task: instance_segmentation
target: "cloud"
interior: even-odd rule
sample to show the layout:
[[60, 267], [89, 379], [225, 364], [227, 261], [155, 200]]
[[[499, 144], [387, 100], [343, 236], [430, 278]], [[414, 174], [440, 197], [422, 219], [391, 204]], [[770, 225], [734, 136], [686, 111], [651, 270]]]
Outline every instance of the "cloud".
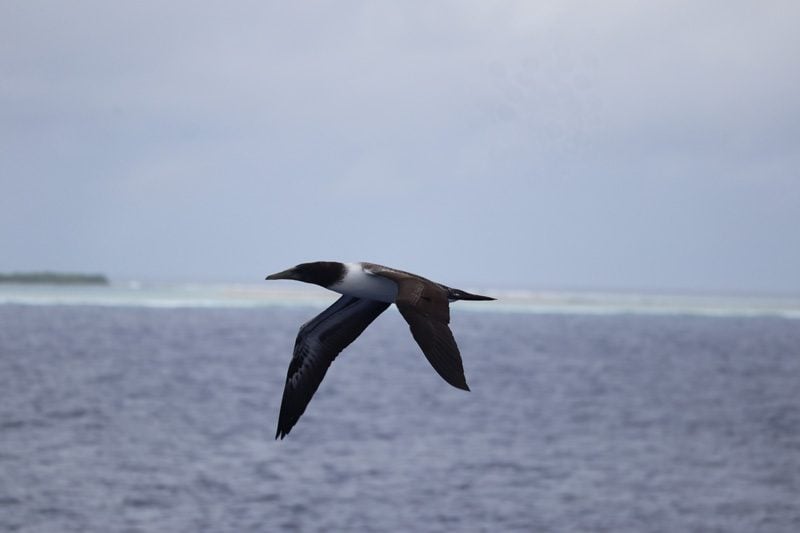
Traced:
[[[292, 263], [301, 242], [305, 259], [317, 252], [364, 254], [343, 259], [380, 259], [445, 274], [458, 264], [456, 276], [470, 280], [470, 269], [490, 277], [500, 257], [512, 265], [497, 283], [560, 286], [634, 286], [800, 290], [790, 268], [800, 268], [800, 242], [788, 228], [800, 224], [800, 187], [797, 177], [800, 137], [800, 44], [793, 24], [800, 12], [795, 2], [584, 3], [474, 2], [376, 4], [360, 2], [276, 3], [170, 2], [50, 4], [6, 2], [0, 9], [0, 181], [7, 194], [0, 202], [0, 229], [9, 268], [105, 268], [113, 275], [250, 277], [249, 266], [269, 255], [275, 263]], [[236, 265], [211, 251], [222, 241]], [[143, 246], [150, 260], [138, 259]]]

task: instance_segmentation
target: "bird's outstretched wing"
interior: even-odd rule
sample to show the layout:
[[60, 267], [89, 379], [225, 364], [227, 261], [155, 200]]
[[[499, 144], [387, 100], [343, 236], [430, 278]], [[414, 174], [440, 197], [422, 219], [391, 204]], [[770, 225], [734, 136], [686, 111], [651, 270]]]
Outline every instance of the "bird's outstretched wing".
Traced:
[[295, 344], [293, 356], [288, 369], [277, 429], [276, 438], [283, 438], [288, 434], [304, 412], [309, 402], [319, 386], [329, 366], [339, 353], [359, 336], [369, 324], [391, 304], [347, 296], [342, 296], [328, 308], [300, 328]]
[[462, 390], [469, 390], [464, 373], [463, 364], [457, 344], [449, 327], [449, 303], [446, 290], [439, 285], [424, 279], [381, 271], [380, 275], [394, 279], [398, 285], [398, 294], [395, 302], [400, 312], [409, 325], [412, 335], [430, 363], [440, 376], [451, 385]]

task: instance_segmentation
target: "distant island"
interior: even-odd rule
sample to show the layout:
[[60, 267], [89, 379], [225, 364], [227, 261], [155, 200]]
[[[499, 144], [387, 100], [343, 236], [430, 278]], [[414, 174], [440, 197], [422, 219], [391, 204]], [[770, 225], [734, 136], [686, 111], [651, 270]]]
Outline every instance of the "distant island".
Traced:
[[6, 274], [0, 273], [0, 283], [15, 284], [45, 284], [68, 285], [108, 285], [109, 281], [105, 275], [99, 274], [65, 273], [55, 272], [16, 272]]

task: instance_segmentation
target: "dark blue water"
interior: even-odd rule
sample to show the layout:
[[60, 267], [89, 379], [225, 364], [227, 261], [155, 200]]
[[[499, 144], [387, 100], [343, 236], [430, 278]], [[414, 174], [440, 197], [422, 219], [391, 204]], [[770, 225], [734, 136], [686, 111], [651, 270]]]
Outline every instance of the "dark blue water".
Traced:
[[283, 382], [297, 327], [318, 310], [297, 308], [227, 309], [161, 309], [0, 305], [0, 531], [50, 532], [419, 531], [683, 531], [800, 532], [800, 322], [777, 318], [707, 318], [670, 316], [551, 316], [528, 314], [482, 314], [453, 311], [453, 328], [461, 346], [471, 394], [449, 387], [430, 369], [395, 310], [386, 312], [335, 362], [307, 412], [284, 442], [273, 440]]

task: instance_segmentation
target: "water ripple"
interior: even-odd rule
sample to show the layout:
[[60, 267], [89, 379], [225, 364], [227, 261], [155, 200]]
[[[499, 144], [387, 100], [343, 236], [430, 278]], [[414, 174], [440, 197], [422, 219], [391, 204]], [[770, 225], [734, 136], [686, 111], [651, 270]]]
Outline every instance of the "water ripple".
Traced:
[[452, 326], [460, 344], [472, 393], [449, 388], [429, 367], [396, 312], [387, 312], [338, 358], [300, 423], [285, 441], [273, 440], [284, 377], [298, 326], [316, 313], [316, 308], [188, 309], [0, 305], [0, 530], [7, 531], [365, 531], [755, 531], [800, 531], [800, 401], [796, 393], [800, 375], [800, 332], [795, 321], [771, 317], [634, 316], [454, 313]]

